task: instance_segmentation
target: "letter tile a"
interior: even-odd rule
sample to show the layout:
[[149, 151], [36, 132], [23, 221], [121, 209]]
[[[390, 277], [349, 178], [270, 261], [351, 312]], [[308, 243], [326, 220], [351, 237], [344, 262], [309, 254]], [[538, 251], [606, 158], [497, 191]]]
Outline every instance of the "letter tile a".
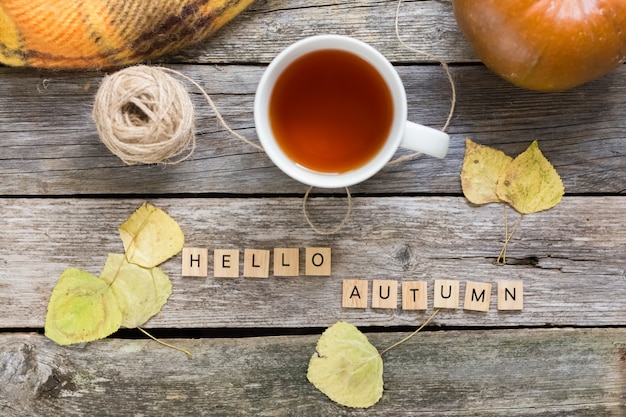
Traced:
[[343, 281], [342, 308], [360, 308], [364, 309], [367, 308], [368, 302], [368, 280], [347, 279]]

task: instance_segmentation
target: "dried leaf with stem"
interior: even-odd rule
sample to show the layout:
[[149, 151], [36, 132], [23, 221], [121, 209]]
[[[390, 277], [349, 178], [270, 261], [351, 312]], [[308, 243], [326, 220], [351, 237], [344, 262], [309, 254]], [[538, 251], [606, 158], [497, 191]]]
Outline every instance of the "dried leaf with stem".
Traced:
[[486, 146], [477, 144], [466, 137], [466, 148], [461, 175], [461, 181], [464, 195], [470, 203], [479, 204], [496, 203], [501, 202], [509, 205], [522, 215], [510, 234], [506, 212], [506, 204], [504, 208], [505, 238], [503, 247], [496, 261], [497, 264], [506, 264], [506, 254], [508, 245], [519, 226], [524, 215], [550, 209], [557, 205], [561, 201], [564, 194], [564, 189], [562, 181], [555, 169], [542, 153], [537, 141], [533, 141], [527, 149], [515, 158], [511, 158], [500, 151]]
[[369, 408], [378, 402], [383, 394], [383, 363], [382, 356], [390, 350], [409, 340], [430, 323], [439, 310], [436, 310], [418, 329], [403, 339], [380, 352], [368, 341], [367, 337], [352, 324], [344, 322], [337, 322], [323, 333], [318, 341], [315, 352], [310, 359], [307, 375], [308, 380], [318, 389], [336, 403], [353, 408]]

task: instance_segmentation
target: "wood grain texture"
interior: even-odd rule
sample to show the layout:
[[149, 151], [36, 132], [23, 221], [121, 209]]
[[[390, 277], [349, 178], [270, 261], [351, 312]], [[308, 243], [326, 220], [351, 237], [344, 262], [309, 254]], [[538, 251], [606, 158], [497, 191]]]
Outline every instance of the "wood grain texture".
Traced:
[[[358, 37], [383, 51], [390, 60], [405, 63], [430, 63], [437, 62], [432, 57], [412, 52], [403, 47], [397, 39], [395, 31], [395, 18], [398, 1], [360, 0], [345, 2], [316, 0], [306, 1], [257, 0], [230, 24], [223, 28], [213, 37], [202, 43], [161, 60], [167, 62], [213, 63], [218, 62], [231, 62], [235, 56], [237, 62], [267, 63], [281, 50], [297, 39], [313, 35], [330, 33]], [[414, 48], [435, 56], [440, 56], [450, 62], [477, 62], [476, 57], [458, 29], [453, 16], [451, 0], [402, 0], [398, 22], [401, 39]]]
[[[461, 309], [442, 312], [433, 322], [438, 326], [601, 326], [626, 324], [626, 233], [622, 220], [626, 218], [625, 197], [568, 197], [553, 210], [526, 216], [508, 247], [508, 266], [494, 265], [504, 241], [504, 212], [501, 205], [471, 207], [463, 197], [399, 197], [395, 198], [356, 198], [349, 223], [338, 234], [326, 237], [312, 232], [301, 214], [301, 198], [155, 199], [150, 202], [167, 211], [181, 226], [186, 237], [186, 246], [214, 249], [272, 249], [276, 247], [300, 247], [303, 266], [305, 247], [331, 247], [333, 255], [331, 277], [306, 277], [284, 278], [272, 276], [263, 280], [214, 278], [211, 265], [208, 278], [181, 277], [182, 267], [180, 255], [161, 266], [173, 281], [173, 294], [161, 313], [145, 326], [165, 328], [300, 328], [328, 326], [340, 319], [362, 326], [414, 325], [432, 312], [432, 292], [427, 312], [371, 309], [345, 310], [341, 308], [342, 279], [364, 279], [425, 280], [431, 288], [435, 279], [459, 279], [463, 295], [466, 281], [489, 282], [520, 280], [524, 282], [525, 304], [523, 312], [497, 312], [494, 296], [489, 313], [466, 312]], [[0, 327], [42, 327], [49, 295], [61, 272], [70, 266], [98, 275], [109, 252], [119, 253], [123, 251], [116, 228], [141, 204], [141, 200], [95, 199], [28, 199], [0, 199], [0, 223], [5, 225], [0, 242]], [[312, 198], [309, 205], [312, 220], [326, 229], [342, 219], [346, 209], [346, 198]], [[508, 209], [511, 230], [519, 217]]]
[[[182, 193], [281, 194], [305, 193], [305, 187], [280, 172], [264, 154], [235, 138], [221, 128], [203, 98], [190, 85], [197, 116], [197, 148], [192, 158], [178, 165], [164, 166], [156, 165], [126, 166], [101, 144], [91, 117], [91, 107], [101, 76], [96, 74], [46, 73], [0, 69], [0, 145], [0, 195], [151, 194]], [[566, 192], [571, 194], [598, 193], [622, 194], [626, 192], [626, 118], [623, 111], [626, 106], [626, 67], [601, 80], [568, 92], [547, 94], [526, 91], [510, 86], [481, 67], [454, 68], [459, 100], [450, 129], [452, 137], [449, 155], [443, 160], [422, 156], [410, 161], [386, 168], [373, 178], [352, 188], [353, 193], [461, 193], [459, 175], [461, 168], [466, 135], [479, 143], [496, 147], [513, 156], [519, 154], [535, 139], [564, 180]], [[252, 113], [255, 89], [265, 67], [231, 66], [190, 66], [172, 66], [201, 83], [214, 100], [228, 123], [240, 133], [252, 140], [257, 140]], [[406, 86], [411, 120], [436, 127], [442, 127], [449, 110], [450, 90], [442, 69], [436, 66], [399, 66], [398, 71]], [[408, 152], [399, 151], [397, 157]]]
[[[334, 404], [307, 382], [306, 370], [318, 336], [269, 337], [233, 339], [169, 340], [194, 352], [191, 358], [147, 340], [105, 340], [81, 346], [60, 347], [38, 334], [0, 335], [0, 412], [6, 417], [35, 415], [58, 416], [172, 415], [243, 416], [387, 416], [410, 415], [446, 416], [620, 416], [624, 414], [624, 395], [626, 387], [626, 332], [622, 329], [593, 329], [589, 330], [524, 330], [424, 332], [384, 356], [384, 396], [369, 410], [348, 409]], [[405, 333], [373, 333], [367, 337], [380, 350], [405, 337]]]
[[[450, 62], [459, 100], [450, 127], [451, 149], [445, 160], [421, 157], [389, 167], [351, 190], [355, 196], [352, 217], [338, 234], [319, 236], [307, 225], [301, 211], [305, 187], [286, 177], [261, 153], [232, 137], [220, 126], [199, 92], [187, 84], [195, 107], [198, 145], [192, 158], [175, 166], [126, 166], [100, 143], [91, 116], [92, 103], [104, 73], [38, 71], [0, 67], [0, 416], [164, 415], [353, 416], [626, 416], [626, 184], [626, 66], [595, 82], [563, 93], [536, 93], [515, 88], [492, 74], [475, 57], [455, 25], [450, 0], [403, 0], [399, 21], [402, 37], [412, 46]], [[42, 330], [49, 294], [62, 271], [73, 266], [98, 275], [109, 252], [123, 251], [117, 228], [146, 199], [169, 212], [185, 231], [186, 246], [245, 250], [299, 247], [302, 266], [304, 247], [332, 247], [334, 261], [330, 277], [281, 277], [260, 280], [216, 278], [181, 277], [181, 254], [161, 266], [173, 281], [173, 293], [162, 311], [145, 326], [195, 353], [191, 359], [128, 330], [94, 343], [64, 347], [26, 329]], [[202, 84], [233, 129], [256, 142], [252, 111], [256, 86], [269, 61], [288, 44], [308, 35], [327, 33], [349, 34], [372, 44], [393, 62], [406, 86], [410, 120], [441, 128], [449, 111], [451, 95], [446, 75], [434, 59], [406, 49], [394, 36], [395, 0], [322, 1], [318, 0], [259, 0], [208, 41], [152, 63], [172, 67]], [[372, 344], [381, 349], [399, 340], [433, 312], [432, 284], [436, 278], [459, 280], [462, 296], [466, 280], [493, 284], [491, 307], [487, 313], [458, 310], [441, 311], [427, 331], [385, 355], [385, 396], [370, 410], [349, 410], [335, 405], [306, 381], [307, 364], [321, 329], [343, 319], [367, 330]], [[501, 205], [470, 206], [461, 195], [460, 174], [466, 136], [515, 156], [536, 139], [565, 182], [566, 198], [555, 209], [524, 217], [508, 248], [508, 266], [494, 265], [505, 239], [504, 212]], [[403, 280], [425, 280], [430, 286], [426, 312], [385, 309], [341, 309], [342, 279]], [[345, 190], [315, 191], [308, 205], [312, 221], [328, 229], [342, 220], [346, 209]], [[524, 283], [525, 306], [522, 312], [497, 312], [495, 286], [499, 280], [518, 280]], [[519, 216], [507, 210], [510, 229]]]

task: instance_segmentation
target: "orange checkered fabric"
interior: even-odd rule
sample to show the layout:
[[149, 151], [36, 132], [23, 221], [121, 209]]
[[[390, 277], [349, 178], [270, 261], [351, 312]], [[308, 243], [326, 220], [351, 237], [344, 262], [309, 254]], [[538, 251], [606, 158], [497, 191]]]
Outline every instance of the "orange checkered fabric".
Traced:
[[0, 0], [0, 62], [6, 65], [64, 69], [95, 69], [123, 66], [155, 58], [206, 38], [246, 8], [254, 0], [4, 0]]

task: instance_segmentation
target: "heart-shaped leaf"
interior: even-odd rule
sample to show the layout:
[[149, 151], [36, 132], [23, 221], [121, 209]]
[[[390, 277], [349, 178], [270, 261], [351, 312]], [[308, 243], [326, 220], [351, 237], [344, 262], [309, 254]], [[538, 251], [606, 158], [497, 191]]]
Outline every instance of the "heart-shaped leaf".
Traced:
[[337, 322], [323, 333], [317, 343], [316, 351], [310, 360], [307, 377], [312, 384], [332, 400], [344, 406], [356, 408], [368, 408], [375, 404], [382, 397], [383, 389], [383, 361], [378, 351], [354, 325], [344, 322]]
[[561, 200], [564, 194], [564, 188], [560, 177], [554, 167], [545, 157], [539, 148], [536, 140], [526, 150], [515, 158], [506, 168], [498, 181], [497, 192], [499, 198], [508, 203], [520, 213], [527, 214], [547, 210], [557, 205]]

